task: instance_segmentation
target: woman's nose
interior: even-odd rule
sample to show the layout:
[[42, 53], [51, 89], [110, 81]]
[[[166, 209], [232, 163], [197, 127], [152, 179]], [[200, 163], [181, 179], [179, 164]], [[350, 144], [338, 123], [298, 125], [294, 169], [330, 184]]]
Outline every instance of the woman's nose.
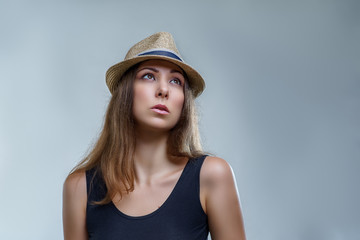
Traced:
[[159, 82], [158, 88], [156, 92], [156, 97], [167, 98], [168, 98], [169, 94], [169, 91], [166, 80], [161, 79]]

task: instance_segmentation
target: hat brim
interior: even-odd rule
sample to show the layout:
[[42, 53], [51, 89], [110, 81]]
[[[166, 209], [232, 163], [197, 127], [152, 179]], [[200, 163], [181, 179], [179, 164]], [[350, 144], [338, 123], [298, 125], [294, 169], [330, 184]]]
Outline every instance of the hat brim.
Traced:
[[138, 56], [118, 63], [112, 66], [107, 70], [106, 75], [106, 83], [111, 93], [113, 94], [123, 74], [130, 68], [136, 64], [148, 60], [165, 60], [173, 63], [179, 66], [185, 72], [187, 76], [189, 81], [189, 85], [195, 97], [199, 96], [203, 91], [205, 87], [205, 83], [203, 79], [199, 73], [189, 65], [185, 63], [170, 57], [155, 55], [147, 55], [145, 56]]

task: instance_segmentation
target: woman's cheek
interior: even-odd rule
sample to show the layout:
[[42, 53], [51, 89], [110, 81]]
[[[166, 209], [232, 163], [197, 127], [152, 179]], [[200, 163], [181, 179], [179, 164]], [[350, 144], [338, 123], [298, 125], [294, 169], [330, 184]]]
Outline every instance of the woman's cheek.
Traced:
[[179, 116], [181, 113], [183, 108], [184, 102], [184, 96], [182, 95], [183, 96], [179, 98], [176, 104], [177, 105], [177, 109], [179, 109]]

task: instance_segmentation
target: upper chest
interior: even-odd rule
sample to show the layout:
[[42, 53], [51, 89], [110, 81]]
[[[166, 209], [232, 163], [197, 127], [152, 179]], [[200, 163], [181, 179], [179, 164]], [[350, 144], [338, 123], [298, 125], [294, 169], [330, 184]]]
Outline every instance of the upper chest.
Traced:
[[163, 205], [174, 191], [177, 184], [181, 184], [180, 178], [183, 171], [179, 170], [161, 179], [158, 179], [151, 182], [145, 183], [135, 183], [134, 187], [134, 191], [124, 195], [120, 198], [119, 194], [114, 197], [113, 203], [119, 211], [127, 215], [132, 216], [143, 216], [151, 213], [155, 211]]

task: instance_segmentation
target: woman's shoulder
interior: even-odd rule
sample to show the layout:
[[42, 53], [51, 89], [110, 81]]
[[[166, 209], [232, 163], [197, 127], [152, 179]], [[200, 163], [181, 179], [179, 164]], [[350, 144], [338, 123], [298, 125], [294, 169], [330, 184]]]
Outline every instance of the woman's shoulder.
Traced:
[[219, 157], [211, 156], [207, 156], [204, 161], [202, 167], [200, 176], [201, 180], [205, 183], [215, 183], [221, 181], [228, 180], [232, 180], [233, 176], [233, 172], [231, 167], [229, 163], [225, 160]]
[[86, 194], [86, 176], [85, 171], [81, 170], [79, 170], [68, 175], [68, 176], [65, 180], [63, 187], [63, 192], [64, 196], [66, 196], [70, 198], [82, 198], [87, 195]]
[[70, 174], [66, 179], [64, 183], [63, 190], [63, 215], [64, 237], [66, 239], [88, 239], [86, 229], [86, 204], [87, 200], [86, 185], [86, 180], [85, 171], [77, 171]]
[[230, 164], [222, 158], [208, 156], [205, 160], [200, 175], [200, 184], [202, 187], [202, 194], [201, 198], [203, 203], [203, 208], [208, 217], [210, 233], [213, 239], [245, 239], [244, 228], [241, 211], [239, 198], [237, 190], [235, 178]]

